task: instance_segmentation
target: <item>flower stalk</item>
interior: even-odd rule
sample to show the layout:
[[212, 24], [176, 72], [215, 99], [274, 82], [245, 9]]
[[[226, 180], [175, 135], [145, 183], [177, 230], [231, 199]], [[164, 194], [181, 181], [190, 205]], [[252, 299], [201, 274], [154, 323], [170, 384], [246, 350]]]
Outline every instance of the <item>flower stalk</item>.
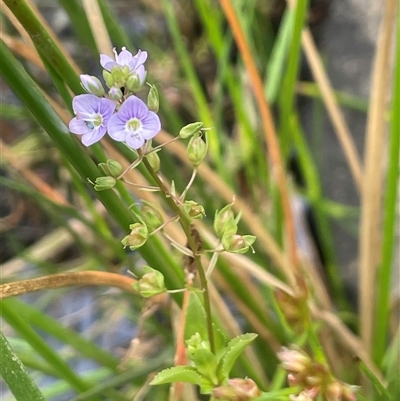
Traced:
[[194, 264], [196, 265], [200, 280], [201, 288], [203, 292], [204, 306], [207, 318], [207, 329], [210, 345], [211, 352], [215, 353], [215, 347], [214, 334], [212, 324], [212, 318], [210, 296], [208, 288], [208, 284], [204, 268], [202, 264], [201, 257], [197, 251], [197, 247], [196, 240], [193, 235], [190, 227], [191, 223], [189, 218], [176, 203], [172, 195], [156, 173], [154, 171], [147, 159], [143, 157], [143, 153], [140, 148], [138, 150], [139, 156], [143, 158], [143, 164], [150, 174], [162, 192], [164, 193], [167, 203], [179, 218], [180, 224], [187, 238], [188, 244], [193, 253]]

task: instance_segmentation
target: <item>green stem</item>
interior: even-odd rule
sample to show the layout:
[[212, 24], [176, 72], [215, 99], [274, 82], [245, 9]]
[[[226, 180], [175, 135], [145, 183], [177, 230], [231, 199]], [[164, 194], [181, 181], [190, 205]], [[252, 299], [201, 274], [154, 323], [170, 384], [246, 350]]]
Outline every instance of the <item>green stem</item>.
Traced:
[[[202, 290], [203, 290], [204, 306], [207, 318], [207, 328], [211, 351], [215, 354], [215, 346], [213, 329], [210, 297], [208, 288], [208, 284], [204, 268], [202, 264], [201, 257], [198, 253], [198, 247], [196, 243], [196, 239], [192, 233], [191, 228], [191, 223], [190, 219], [177, 204], [174, 200], [172, 195], [153, 169], [147, 159], [143, 157], [143, 163], [146, 168], [158, 186], [164, 194], [168, 204], [175, 213], [179, 217], [179, 221], [188, 241], [188, 244], [193, 253], [194, 261], [198, 271]], [[139, 156], [143, 156], [143, 151], [139, 150]]]

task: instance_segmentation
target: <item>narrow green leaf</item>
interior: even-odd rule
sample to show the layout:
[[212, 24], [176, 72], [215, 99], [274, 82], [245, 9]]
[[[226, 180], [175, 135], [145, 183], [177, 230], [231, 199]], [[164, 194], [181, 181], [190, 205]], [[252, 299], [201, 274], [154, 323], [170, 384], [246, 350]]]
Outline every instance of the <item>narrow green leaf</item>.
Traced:
[[45, 401], [45, 398], [27, 372], [19, 358], [12, 350], [2, 332], [0, 330], [0, 354], [1, 358], [0, 369], [0, 373], [2, 377], [7, 384], [17, 401]]
[[245, 333], [247, 334], [240, 335], [234, 338], [228, 343], [225, 354], [222, 359], [220, 363], [220, 379], [223, 380], [228, 378], [231, 370], [236, 360], [240, 355], [249, 343], [250, 344], [258, 335], [254, 333]]
[[364, 362], [360, 360], [359, 362], [359, 366], [361, 370], [364, 374], [369, 380], [380, 394], [381, 398], [380, 397], [380, 401], [394, 401], [393, 397], [392, 396], [389, 392], [371, 370], [366, 366]]

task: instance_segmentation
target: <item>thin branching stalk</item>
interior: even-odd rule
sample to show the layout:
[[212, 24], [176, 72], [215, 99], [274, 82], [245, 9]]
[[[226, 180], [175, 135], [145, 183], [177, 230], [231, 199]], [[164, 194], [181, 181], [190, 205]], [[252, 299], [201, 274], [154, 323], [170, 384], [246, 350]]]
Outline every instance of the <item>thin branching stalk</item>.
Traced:
[[[215, 352], [215, 346], [212, 322], [212, 316], [210, 299], [207, 280], [204, 268], [202, 264], [201, 257], [198, 252], [197, 248], [196, 239], [192, 233], [191, 228], [191, 224], [189, 218], [175, 202], [167, 188], [159, 177], [155, 172], [146, 158], [143, 158], [143, 163], [146, 168], [165, 196], [167, 202], [171, 208], [179, 217], [179, 221], [188, 241], [188, 244], [193, 253], [193, 258], [199, 275], [202, 291], [203, 289], [204, 306], [207, 317], [207, 329], [212, 352]], [[142, 156], [140, 150], [139, 151], [139, 156]]]

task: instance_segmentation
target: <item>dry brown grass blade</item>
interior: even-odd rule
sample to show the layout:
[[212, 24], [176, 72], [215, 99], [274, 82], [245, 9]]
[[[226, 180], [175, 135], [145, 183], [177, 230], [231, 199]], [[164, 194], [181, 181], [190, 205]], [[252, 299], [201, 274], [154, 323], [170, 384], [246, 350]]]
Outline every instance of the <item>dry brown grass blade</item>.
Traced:
[[20, 56], [31, 62], [38, 67], [44, 70], [44, 66], [42, 61], [38, 55], [35, 49], [27, 45], [18, 39], [10, 36], [2, 31], [0, 33], [0, 37], [11, 51]]
[[112, 46], [110, 38], [106, 27], [104, 21], [99, 5], [97, 0], [83, 0], [82, 3], [91, 29], [93, 34], [97, 49], [100, 53], [112, 56]]
[[68, 286], [85, 285], [101, 285], [115, 287], [131, 293], [136, 293], [136, 292], [131, 285], [137, 281], [133, 278], [114, 273], [95, 271], [87, 271], [83, 272], [73, 272], [56, 274], [28, 280], [22, 280], [0, 285], [0, 300], [15, 296], [38, 291], [59, 288]]
[[288, 253], [290, 262], [291, 274], [288, 278], [294, 284], [295, 271], [298, 266], [298, 254], [293, 215], [291, 207], [286, 175], [271, 111], [264, 93], [263, 84], [250, 49], [247, 43], [246, 39], [236, 12], [232, 4], [231, 0], [220, 0], [220, 3], [229, 24], [248, 73], [260, 114], [262, 123], [265, 141], [268, 147], [268, 152], [280, 195], [283, 211], [285, 232], [288, 248]]
[[387, 0], [376, 48], [376, 53], [372, 81], [369, 112], [366, 131], [365, 160], [365, 171], [361, 204], [360, 242], [359, 257], [359, 297], [361, 328], [361, 336], [367, 350], [371, 350], [373, 333], [373, 318], [375, 313], [376, 277], [377, 269], [381, 260], [382, 212], [382, 193], [383, 176], [387, 143], [385, 133], [387, 126], [385, 121], [386, 107], [390, 92], [391, 68], [391, 53], [394, 36], [397, 0]]
[[[363, 176], [362, 165], [349, 129], [344, 117], [336, 100], [335, 95], [328, 77], [324, 68], [316, 46], [309, 29], [305, 28], [302, 34], [302, 45], [314, 78], [320, 89], [323, 101], [337, 136], [341, 144], [352, 174], [355, 183], [358, 190], [361, 191]], [[296, 0], [287, 0], [292, 9], [296, 5]]]

